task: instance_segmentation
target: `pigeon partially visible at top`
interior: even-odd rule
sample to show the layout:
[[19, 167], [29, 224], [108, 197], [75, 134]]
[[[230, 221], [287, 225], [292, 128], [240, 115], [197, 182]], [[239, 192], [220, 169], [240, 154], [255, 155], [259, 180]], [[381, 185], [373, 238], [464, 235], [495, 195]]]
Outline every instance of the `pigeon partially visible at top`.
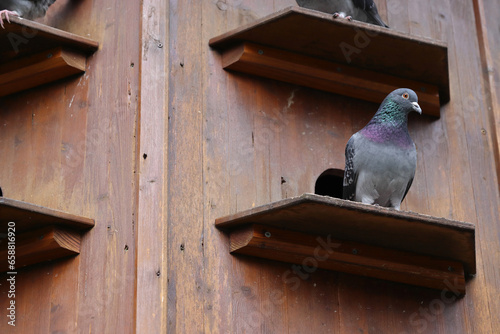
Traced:
[[341, 17], [349, 19], [352, 19], [388, 28], [390, 27], [383, 22], [378, 12], [376, 5], [373, 0], [296, 0], [299, 6], [335, 15], [334, 18]]
[[407, 125], [409, 112], [415, 111], [421, 114], [421, 109], [418, 103], [418, 97], [412, 89], [400, 88], [390, 93], [384, 100], [376, 113], [367, 125], [350, 138], [345, 149], [345, 168], [343, 186], [343, 199], [393, 208], [398, 210], [412, 183], [415, 174], [417, 158], [416, 147], [409, 134]]
[[27, 19], [31, 20], [37, 18], [45, 16], [47, 10], [56, 0], [0, 0], [0, 26], [4, 28], [3, 18], [5, 18], [10, 24], [9, 15], [14, 16], [18, 16]]

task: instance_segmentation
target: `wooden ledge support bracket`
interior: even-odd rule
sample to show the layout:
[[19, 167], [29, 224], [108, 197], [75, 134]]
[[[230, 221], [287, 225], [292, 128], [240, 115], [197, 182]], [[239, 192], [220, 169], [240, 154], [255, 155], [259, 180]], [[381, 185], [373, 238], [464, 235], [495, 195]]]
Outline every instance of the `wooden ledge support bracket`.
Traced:
[[[25, 266], [78, 254], [80, 253], [80, 245], [81, 235], [79, 231], [51, 225], [35, 230], [28, 231], [23, 233], [17, 233], [15, 236], [15, 270]], [[0, 272], [13, 271], [9, 268], [8, 257], [8, 238], [4, 239], [0, 239], [0, 260]]]
[[419, 103], [424, 113], [439, 117], [440, 111], [439, 86], [397, 77], [382, 73], [304, 55], [251, 43], [245, 42], [222, 51], [222, 63], [224, 69], [251, 74], [317, 89], [377, 103], [381, 103], [390, 91], [404, 87], [420, 87], [418, 94]]
[[332, 235], [319, 236], [255, 224], [238, 227], [230, 231], [230, 252], [302, 265], [308, 268], [314, 267], [370, 277], [386, 280], [448, 291], [452, 288], [460, 294], [465, 294], [465, 280], [463, 266], [461, 262], [444, 259], [386, 248], [373, 246], [357, 242], [336, 240]]
[[0, 96], [4, 96], [51, 82], [79, 73], [85, 72], [86, 64], [86, 55], [83, 53], [64, 48], [56, 48], [39, 53], [10, 61], [6, 63], [0, 64]]

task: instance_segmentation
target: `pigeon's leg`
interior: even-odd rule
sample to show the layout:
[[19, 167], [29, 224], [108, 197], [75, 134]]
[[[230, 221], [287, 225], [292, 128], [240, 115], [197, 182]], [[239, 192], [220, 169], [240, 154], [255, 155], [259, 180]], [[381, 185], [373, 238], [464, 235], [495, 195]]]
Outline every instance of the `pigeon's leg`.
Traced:
[[0, 10], [0, 26], [5, 29], [4, 27], [3, 16], [5, 16], [5, 19], [10, 23], [9, 15], [18, 16], [20, 15], [17, 12], [13, 11], [6, 10], [2, 10], [1, 12]]
[[389, 203], [389, 207], [394, 209], [400, 211], [401, 201], [402, 203], [402, 197], [400, 194], [394, 193], [391, 197]]
[[395, 205], [391, 203], [390, 209], [391, 208], [392, 208], [398, 211], [400, 211], [400, 205], [401, 203]]
[[345, 13], [341, 12], [335, 12], [333, 15], [333, 17], [334, 19], [339, 18], [344, 18], [346, 17]]
[[349, 21], [352, 21], [352, 16], [346, 16], [346, 13], [342, 12], [335, 12], [333, 15], [333, 17], [334, 19], [341, 18], [345, 19]]
[[375, 204], [375, 199], [372, 197], [368, 195], [363, 195], [361, 198], [360, 202], [366, 204], [374, 205], [378, 205], [379, 204]]

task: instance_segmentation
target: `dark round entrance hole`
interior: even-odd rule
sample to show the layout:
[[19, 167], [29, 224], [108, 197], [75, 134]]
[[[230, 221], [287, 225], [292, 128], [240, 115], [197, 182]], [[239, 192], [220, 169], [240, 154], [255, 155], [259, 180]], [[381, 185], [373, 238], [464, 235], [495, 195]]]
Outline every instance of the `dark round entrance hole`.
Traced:
[[344, 171], [339, 169], [328, 169], [321, 174], [316, 181], [315, 186], [315, 194], [333, 197], [342, 199], [343, 185], [343, 181]]

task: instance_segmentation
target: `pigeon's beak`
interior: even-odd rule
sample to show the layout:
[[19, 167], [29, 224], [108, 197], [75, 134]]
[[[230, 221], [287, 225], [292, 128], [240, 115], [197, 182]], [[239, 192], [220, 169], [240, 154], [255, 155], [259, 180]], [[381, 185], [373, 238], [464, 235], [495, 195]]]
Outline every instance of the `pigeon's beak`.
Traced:
[[421, 108], [417, 102], [412, 102], [413, 110], [419, 113], [420, 115], [422, 112]]

